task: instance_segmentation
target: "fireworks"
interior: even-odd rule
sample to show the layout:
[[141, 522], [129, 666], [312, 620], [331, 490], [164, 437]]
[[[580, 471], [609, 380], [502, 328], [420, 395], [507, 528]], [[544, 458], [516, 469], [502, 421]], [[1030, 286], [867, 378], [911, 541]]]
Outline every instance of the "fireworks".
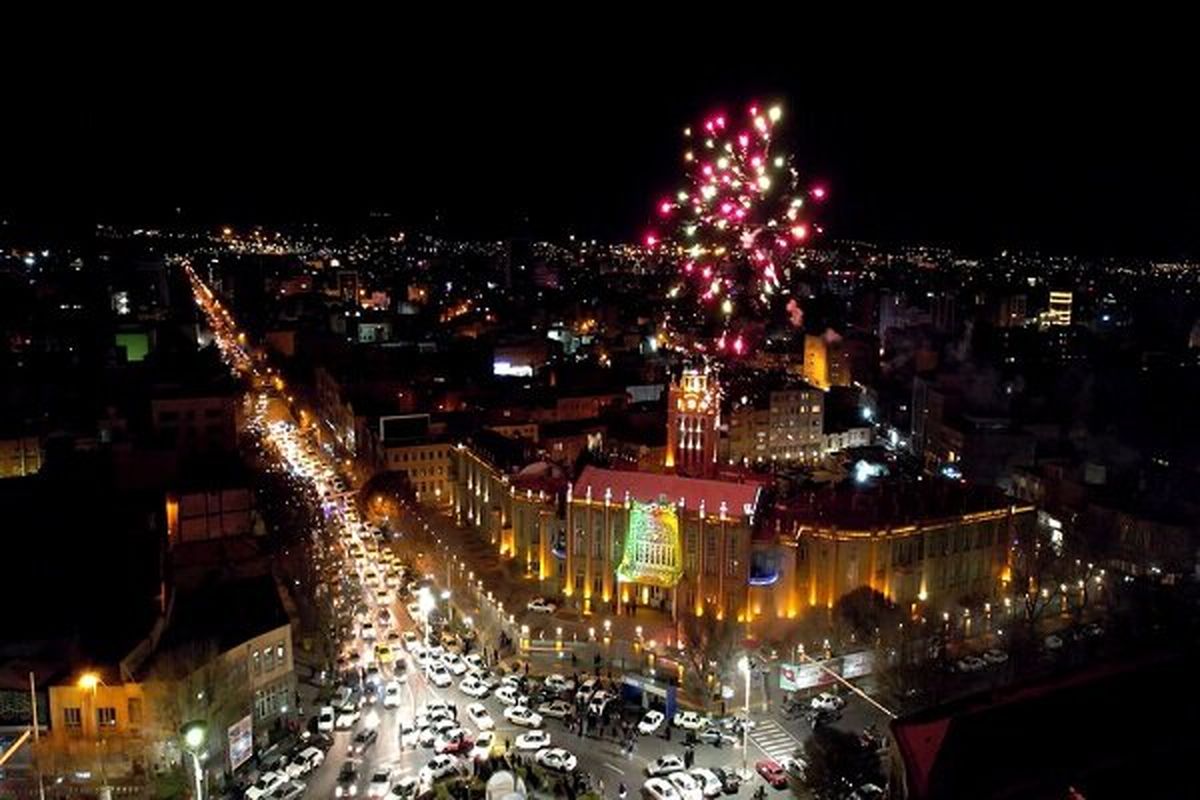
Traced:
[[748, 352], [764, 326], [778, 319], [795, 319], [796, 300], [790, 297], [789, 275], [798, 248], [822, 229], [808, 220], [808, 206], [825, 198], [828, 190], [821, 186], [801, 187], [800, 177], [787, 154], [772, 152], [773, 133], [782, 116], [782, 108], [751, 105], [744, 126], [721, 113], [713, 114], [696, 129], [684, 129], [686, 185], [675, 194], [657, 201], [656, 212], [661, 229], [646, 233], [644, 243], [680, 265], [679, 279], [667, 292], [675, 307], [666, 320], [669, 328], [683, 332], [696, 350], [709, 353], [740, 355]]

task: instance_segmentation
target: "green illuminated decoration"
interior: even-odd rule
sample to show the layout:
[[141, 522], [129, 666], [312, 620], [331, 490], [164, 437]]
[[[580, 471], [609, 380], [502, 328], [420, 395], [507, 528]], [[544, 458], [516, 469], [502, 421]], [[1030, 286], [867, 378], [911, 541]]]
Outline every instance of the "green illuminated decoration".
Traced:
[[617, 569], [618, 578], [623, 582], [638, 583], [670, 588], [676, 586], [682, 577], [683, 569], [681, 532], [676, 507], [668, 502], [646, 503], [632, 501], [629, 508], [629, 523], [622, 554], [622, 560]]

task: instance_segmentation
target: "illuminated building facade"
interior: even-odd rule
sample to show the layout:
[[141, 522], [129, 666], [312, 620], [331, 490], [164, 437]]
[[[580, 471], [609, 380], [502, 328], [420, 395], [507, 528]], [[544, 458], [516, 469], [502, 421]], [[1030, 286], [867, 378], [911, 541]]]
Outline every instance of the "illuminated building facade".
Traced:
[[728, 461], [749, 464], [767, 462], [816, 461], [823, 455], [825, 448], [823, 417], [825, 393], [805, 383], [786, 388], [735, 398], [730, 404], [728, 446]]
[[681, 475], [697, 477], [710, 476], [715, 472], [720, 422], [720, 388], [714, 375], [705, 370], [686, 369], [678, 381], [673, 381], [668, 392], [667, 442], [665, 466]]
[[753, 531], [760, 495], [759, 485], [587, 467], [569, 490], [566, 507], [566, 541], [557, 556], [564, 562], [561, 592], [584, 613], [614, 610], [620, 613], [628, 603], [658, 608], [675, 620], [682, 613], [743, 617], [747, 606]]
[[1054, 326], [1070, 326], [1072, 322], [1072, 315], [1073, 293], [1069, 291], [1050, 291], [1049, 296], [1049, 309], [1047, 315], [1048, 324]]

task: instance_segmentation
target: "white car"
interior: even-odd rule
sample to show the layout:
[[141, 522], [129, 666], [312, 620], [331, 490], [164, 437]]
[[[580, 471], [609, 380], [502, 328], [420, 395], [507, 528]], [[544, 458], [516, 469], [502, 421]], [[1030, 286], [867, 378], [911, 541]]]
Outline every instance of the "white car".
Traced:
[[354, 726], [358, 721], [360, 717], [360, 711], [356, 704], [351, 703], [342, 707], [339, 711], [336, 721], [335, 728], [338, 730], [348, 730]]
[[1060, 650], [1063, 646], [1063, 642], [1062, 638], [1054, 634], [1050, 634], [1044, 638], [1043, 642], [1045, 649], [1053, 651]]
[[475, 698], [484, 698], [490, 691], [489, 687], [476, 676], [469, 675], [460, 682], [459, 688], [463, 693]]
[[429, 727], [439, 720], [449, 720], [453, 719], [453, 714], [448, 708], [437, 706], [423, 708], [418, 711], [415, 722], [416, 727], [421, 728]]
[[288, 775], [292, 780], [305, 776], [324, 762], [324, 752], [313, 745], [299, 752], [287, 766]]
[[993, 648], [984, 652], [983, 659], [989, 664], [996, 665], [1006, 663], [1009, 657], [1007, 653], [1003, 650]]
[[398, 708], [401, 702], [401, 690], [400, 683], [394, 679], [386, 683], [384, 689], [383, 703], [385, 708]]
[[517, 687], [511, 684], [503, 684], [495, 693], [495, 697], [503, 704], [507, 706], [522, 704], [527, 701], [527, 697], [521, 695]]
[[247, 800], [261, 800], [279, 787], [287, 783], [289, 779], [286, 771], [272, 771], [260, 775], [252, 786], [245, 791], [244, 796]]
[[476, 760], [482, 760], [490, 757], [492, 748], [495, 741], [495, 735], [493, 730], [484, 730], [479, 733], [475, 740], [470, 756]]
[[957, 669], [962, 672], [976, 672], [985, 669], [988, 664], [984, 659], [974, 656], [967, 656], [957, 662]]
[[319, 710], [317, 727], [319, 732], [332, 733], [335, 728], [336, 715], [333, 706], [324, 706]]
[[563, 719], [571, 712], [572, 708], [571, 704], [566, 701], [560, 699], [541, 704], [537, 708], [538, 713], [546, 717], [558, 719]]
[[700, 767], [689, 770], [688, 774], [691, 775], [700, 786], [705, 798], [719, 797], [722, 793], [722, 784], [718, 776], [709, 769]]
[[416, 747], [419, 742], [419, 734], [417, 729], [413, 722], [408, 720], [401, 720], [398, 726], [398, 733], [401, 747]]
[[544, 768], [558, 772], [567, 773], [571, 772], [577, 767], [577, 760], [574, 755], [562, 748], [548, 748], [536, 752], [535, 761]]
[[431, 723], [429, 727], [421, 729], [418, 735], [418, 744], [423, 747], [434, 747], [439, 737], [449, 731], [458, 727], [456, 722], [451, 719], [440, 719]]
[[518, 735], [515, 740], [515, 746], [520, 750], [538, 750], [550, 747], [550, 734], [543, 730], [538, 729], [529, 731]]
[[422, 784], [429, 785], [438, 780], [462, 772], [459, 759], [452, 755], [443, 754], [436, 756], [420, 769], [419, 777]]
[[427, 668], [434, 663], [440, 663], [440, 661], [433, 653], [431, 649], [424, 648], [414, 654], [416, 663], [423, 669]]
[[590, 699], [588, 709], [589, 714], [596, 717], [603, 717], [608, 705], [616, 696], [612, 694], [604, 691], [596, 691]]
[[475, 671], [485, 671], [485, 666], [480, 655], [475, 652], [464, 657], [464, 661], [470, 670]]
[[362, 623], [360, 630], [360, 638], [367, 640], [374, 640], [376, 637], [376, 630], [374, 624], [369, 621]]
[[545, 676], [544, 685], [549, 690], [560, 693], [575, 689], [575, 681], [565, 677], [556, 673]]
[[460, 656], [454, 653], [447, 653], [443, 658], [443, 662], [448, 670], [456, 676], [463, 675], [467, 669], [467, 665]]
[[420, 638], [414, 631], [406, 630], [402, 634], [403, 645], [405, 649], [414, 654], [423, 647], [420, 642]]
[[422, 617], [419, 603], [414, 602], [406, 605], [406, 610], [410, 617], [414, 622], [418, 622], [422, 621]]
[[504, 717], [514, 724], [519, 725], [524, 727], [537, 728], [541, 726], [543, 720], [541, 715], [534, 711], [523, 705], [513, 705], [504, 709]]
[[682, 800], [703, 800], [703, 791], [701, 786], [692, 775], [684, 771], [670, 773], [666, 779], [671, 782], [679, 794]]
[[557, 610], [556, 604], [542, 597], [535, 597], [527, 603], [527, 610], [532, 612], [552, 614]]
[[705, 727], [709, 724], [708, 718], [694, 711], [681, 711], [676, 713], [673, 720], [673, 724], [678, 727], [688, 730], [697, 731]]
[[426, 672], [427, 676], [432, 683], [439, 688], [446, 688], [452, 685], [454, 679], [444, 664], [438, 662], [432, 664], [428, 667]]
[[827, 692], [822, 692], [811, 699], [810, 706], [813, 710], [826, 712], [839, 711], [846, 705], [846, 701], [842, 698]]
[[394, 599], [392, 592], [388, 587], [380, 587], [375, 593], [376, 602], [380, 605], [385, 606], [390, 604]]
[[384, 766], [380, 766], [372, 771], [370, 780], [367, 789], [367, 796], [371, 798], [382, 798], [386, 796], [391, 787], [391, 770]]
[[643, 785], [642, 790], [643, 794], [647, 800], [681, 800], [680, 796], [671, 782], [661, 777], [650, 777]]
[[680, 756], [672, 754], [665, 754], [648, 763], [646, 769], [648, 774], [652, 777], [664, 776], [676, 772], [682, 771], [686, 769], [683, 759]]
[[480, 703], [473, 703], [467, 706], [466, 713], [469, 720], [481, 731], [494, 729], [495, 725], [494, 721], [485, 706]]
[[651, 735], [657, 732], [665, 720], [665, 715], [656, 710], [649, 710], [638, 723], [638, 732], [644, 735]]

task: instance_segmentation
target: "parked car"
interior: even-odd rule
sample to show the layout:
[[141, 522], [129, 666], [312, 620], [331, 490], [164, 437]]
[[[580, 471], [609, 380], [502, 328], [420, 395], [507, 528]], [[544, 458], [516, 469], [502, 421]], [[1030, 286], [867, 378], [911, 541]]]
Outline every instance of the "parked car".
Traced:
[[291, 780], [277, 787], [267, 796], [268, 800], [299, 800], [304, 794], [307, 788], [305, 783], [297, 780]]
[[430, 785], [436, 781], [462, 772], [461, 762], [456, 756], [446, 754], [436, 756], [419, 770], [419, 778], [423, 784]]
[[665, 754], [648, 763], [646, 768], [647, 772], [651, 777], [664, 776], [668, 774], [686, 769], [683, 759], [680, 756], [672, 754]]
[[773, 759], [768, 758], [760, 760], [755, 763], [755, 768], [759, 775], [769, 784], [775, 788], [786, 788], [788, 784], [788, 780], [787, 775], [784, 769], [778, 762]]
[[561, 773], [569, 773], [575, 770], [577, 763], [576, 756], [562, 748], [547, 748], [539, 751], [535, 754], [535, 761], [541, 766], [549, 770]]
[[543, 597], [536, 597], [527, 602], [527, 610], [532, 612], [552, 614], [558, 609], [556, 604]]
[[575, 680], [563, 676], [555, 673], [546, 676], [543, 683], [546, 688], [556, 693], [560, 693], [573, 690], [575, 687]]
[[538, 713], [545, 717], [560, 719], [564, 718], [571, 712], [571, 705], [566, 701], [558, 699], [549, 702], [540, 704], [536, 709]]
[[842, 698], [827, 692], [822, 692], [811, 699], [810, 706], [813, 710], [820, 711], [839, 711], [846, 705], [846, 701]]
[[381, 766], [373, 770], [367, 788], [367, 795], [371, 798], [381, 798], [386, 797], [391, 787], [391, 770], [387, 767]]
[[676, 713], [673, 720], [673, 724], [678, 727], [688, 730], [697, 731], [707, 726], [709, 722], [708, 718], [694, 711], [681, 711]]
[[419, 782], [415, 776], [404, 776], [394, 783], [387, 797], [388, 800], [415, 800], [418, 794]]
[[995, 648], [991, 648], [983, 653], [983, 659], [989, 664], [996, 665], [1006, 663], [1009, 657], [1005, 651]]
[[459, 683], [459, 688], [463, 693], [476, 698], [482, 698], [486, 696], [490, 693], [489, 687], [475, 675], [468, 675]]
[[495, 697], [506, 706], [521, 705], [527, 702], [528, 698], [520, 693], [517, 687], [511, 684], [505, 684], [495, 691]]
[[268, 771], [259, 775], [252, 785], [245, 791], [244, 796], [247, 800], [265, 800], [270, 793], [288, 782], [288, 776], [286, 771]]
[[712, 770], [701, 767], [696, 767], [687, 772], [696, 782], [700, 786], [703, 796], [707, 798], [711, 798], [719, 796], [723, 790], [722, 784], [720, 779]]
[[651, 777], [643, 784], [642, 792], [646, 800], [681, 800], [680, 796], [672, 783], [666, 779], [661, 777]]
[[331, 733], [335, 730], [336, 715], [332, 706], [322, 706], [318, 714], [317, 721], [317, 730], [320, 732]]
[[515, 740], [515, 745], [518, 750], [538, 750], [550, 747], [550, 733], [540, 729], [535, 729], [518, 735]]
[[480, 703], [473, 703], [467, 706], [466, 712], [467, 716], [476, 727], [480, 730], [494, 730], [495, 724], [486, 707]]
[[665, 720], [665, 716], [660, 712], [656, 710], [648, 710], [638, 724], [638, 732], [644, 735], [651, 735], [657, 732]]
[[323, 763], [325, 755], [323, 751], [315, 746], [308, 746], [298, 752], [287, 766], [288, 776], [294, 780], [308, 774]]
[[542, 726], [543, 719], [541, 715], [525, 706], [521, 705], [514, 705], [506, 708], [503, 713], [506, 719], [515, 724], [526, 727], [535, 728]]
[[430, 664], [426, 671], [427, 676], [432, 683], [439, 688], [446, 688], [453, 684], [453, 678], [449, 670], [441, 662]]
[[740, 743], [740, 739], [735, 735], [724, 730], [721, 727], [713, 725], [706, 728], [696, 733], [695, 735], [698, 741], [704, 744], [712, 745], [719, 748], [726, 745], [736, 745]]

